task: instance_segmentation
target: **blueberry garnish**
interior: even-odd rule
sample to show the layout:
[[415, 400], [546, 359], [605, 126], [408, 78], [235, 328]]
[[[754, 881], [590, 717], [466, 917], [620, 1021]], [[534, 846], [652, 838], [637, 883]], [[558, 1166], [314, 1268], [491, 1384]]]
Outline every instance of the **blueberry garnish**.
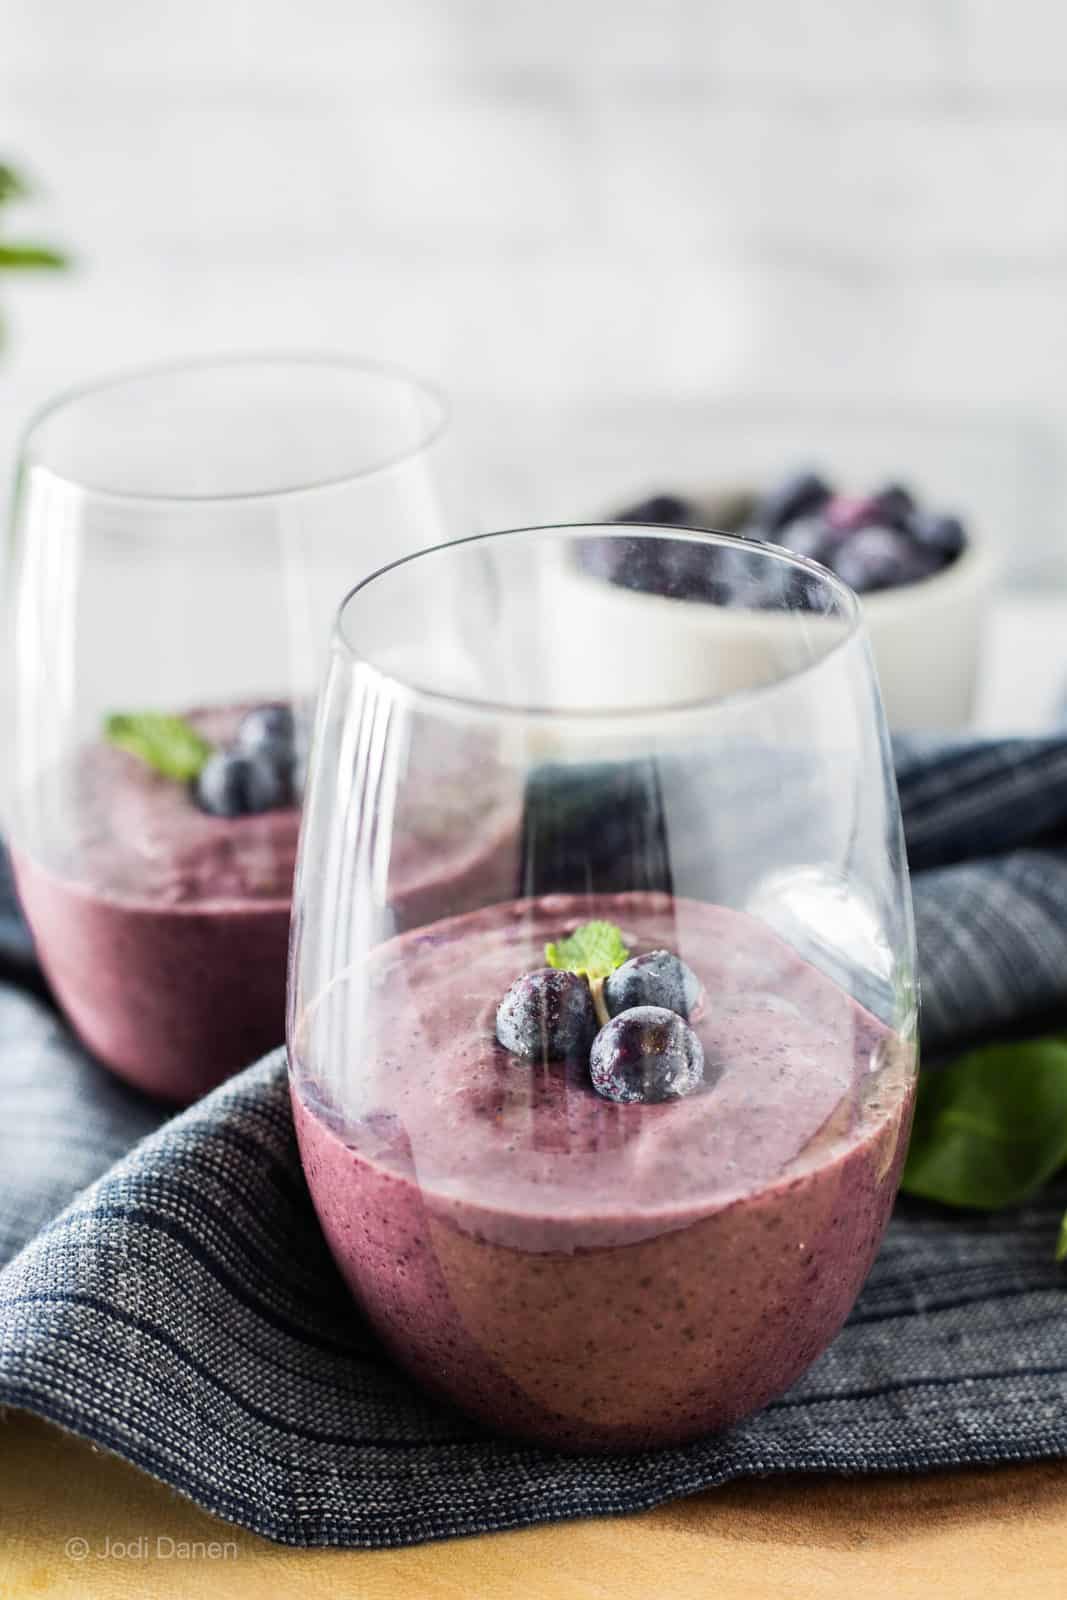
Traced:
[[701, 994], [701, 983], [693, 972], [676, 954], [660, 949], [630, 959], [611, 973], [604, 983], [604, 997], [608, 1011], [613, 1017], [634, 1007], [657, 1007], [672, 1011], [687, 1022]]
[[278, 703], [256, 707], [245, 714], [238, 727], [235, 743], [241, 749], [248, 752], [267, 750], [291, 759], [294, 753], [296, 725], [293, 709], [290, 705]]
[[620, 1103], [658, 1102], [688, 1094], [698, 1087], [703, 1078], [704, 1056], [699, 1039], [686, 1022], [673, 1011], [654, 1006], [640, 1006], [620, 1013], [604, 1026], [594, 1040], [591, 1055], [591, 1075], [594, 1088], [604, 1097]]
[[498, 1008], [496, 1018], [496, 1037], [504, 1048], [525, 1060], [545, 1062], [580, 1056], [587, 1052], [596, 1032], [597, 1022], [591, 990], [585, 978], [569, 971], [547, 967], [525, 975], [512, 984]]
[[229, 818], [260, 813], [292, 804], [292, 785], [289, 771], [266, 752], [251, 752], [233, 748], [218, 750], [209, 757], [194, 784], [194, 796], [200, 809], [212, 815]]

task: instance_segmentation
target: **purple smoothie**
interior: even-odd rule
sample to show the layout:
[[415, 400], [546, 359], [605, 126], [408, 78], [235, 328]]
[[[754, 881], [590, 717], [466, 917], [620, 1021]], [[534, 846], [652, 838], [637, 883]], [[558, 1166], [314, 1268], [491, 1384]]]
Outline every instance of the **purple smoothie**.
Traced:
[[[295, 1120], [308, 1183], [329, 1245], [350, 1288], [392, 1353], [424, 1384], [491, 1425], [567, 1449], [631, 1449], [684, 1440], [731, 1423], [783, 1391], [829, 1342], [845, 1320], [873, 1260], [892, 1206], [910, 1122], [912, 1054], [900, 1040], [754, 918], [721, 907], [646, 893], [505, 903], [409, 932], [374, 951], [363, 984], [337, 983], [299, 1020], [293, 1040]], [[707, 1008], [694, 1022], [707, 1059], [704, 1088], [685, 1099], [650, 1105], [616, 1105], [597, 1096], [581, 1063], [530, 1067], [500, 1048], [494, 1036], [495, 1007], [514, 977], [543, 964], [543, 945], [591, 916], [616, 921], [633, 953], [666, 947], [680, 954], [707, 986]], [[342, 1044], [357, 1032], [363, 1047], [352, 1060]]]
[[[53, 831], [62, 844], [45, 858], [13, 841], [12, 858], [20, 898], [35, 937], [39, 958], [59, 1003], [90, 1050], [120, 1075], [149, 1094], [188, 1103], [283, 1041], [290, 902], [300, 817], [297, 806], [232, 819], [207, 815], [196, 806], [186, 785], [170, 781], [122, 750], [102, 742], [84, 748], [58, 783], [42, 790], [63, 796], [63, 817]], [[472, 759], [462, 747], [443, 750], [423, 740], [434, 782], [416, 786], [405, 819], [405, 848], [390, 864], [389, 898], [402, 928], [513, 893], [517, 868], [516, 806], [491, 797], [476, 817], [479, 847], [470, 846], [470, 803], [466, 803], [463, 829], [441, 821], [443, 773]], [[211, 743], [230, 741], [247, 706], [195, 710], [184, 715]], [[452, 843], [440, 836], [450, 826]]]
[[[102, 743], [82, 750], [61, 790], [65, 799], [61, 854], [45, 862], [16, 846], [12, 853], [17, 886], [48, 979], [59, 1002], [90, 1051], [123, 1077], [151, 1094], [182, 1102], [191, 1100], [283, 1040], [290, 895], [299, 825], [296, 806], [233, 819], [208, 816], [195, 805], [186, 786], [166, 779], [124, 751]], [[233, 736], [241, 709], [190, 712], [189, 719], [213, 743]]]

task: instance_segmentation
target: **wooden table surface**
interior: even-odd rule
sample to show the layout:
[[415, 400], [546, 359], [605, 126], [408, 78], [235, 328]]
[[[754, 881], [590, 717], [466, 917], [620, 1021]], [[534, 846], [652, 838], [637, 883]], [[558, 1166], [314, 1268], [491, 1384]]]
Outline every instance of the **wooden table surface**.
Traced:
[[1060, 1600], [1067, 1595], [1067, 1467], [1062, 1463], [917, 1478], [773, 1480], [730, 1486], [637, 1516], [576, 1522], [396, 1551], [293, 1551], [219, 1523], [128, 1465], [31, 1418], [11, 1412], [0, 1425], [0, 1600], [43, 1596], [137, 1600], [198, 1597], [315, 1600], [327, 1595], [372, 1600], [716, 1600], [957, 1600]]

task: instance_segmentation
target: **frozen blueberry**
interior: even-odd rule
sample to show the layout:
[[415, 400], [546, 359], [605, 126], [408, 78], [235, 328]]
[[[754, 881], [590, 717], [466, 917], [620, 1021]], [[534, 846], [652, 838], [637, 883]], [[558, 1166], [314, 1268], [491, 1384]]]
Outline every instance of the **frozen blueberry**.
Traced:
[[696, 520], [698, 515], [696, 507], [681, 497], [669, 494], [660, 494], [629, 507], [615, 514], [614, 521], [632, 523], [665, 524], [675, 526], [689, 526]]
[[547, 1062], [586, 1054], [596, 1033], [597, 1021], [589, 983], [577, 974], [546, 967], [525, 975], [512, 984], [498, 1008], [496, 1016], [496, 1037], [504, 1048], [525, 1060]]
[[764, 608], [793, 613], [800, 612], [824, 614], [831, 603], [829, 593], [823, 582], [815, 575], [798, 568], [784, 568], [774, 574], [775, 582], [768, 586]]
[[619, 1014], [601, 1029], [593, 1043], [590, 1062], [593, 1087], [604, 1097], [621, 1103], [656, 1102], [686, 1095], [698, 1087], [703, 1078], [704, 1058], [701, 1043], [687, 1023], [672, 1010], [654, 1006], [639, 1006]]
[[624, 558], [628, 540], [604, 537], [600, 538], [581, 538], [575, 542], [575, 559], [578, 569], [590, 576], [609, 582], [617, 582], [624, 569]]
[[913, 496], [907, 488], [897, 483], [890, 483], [882, 486], [871, 498], [877, 510], [879, 524], [888, 527], [906, 529], [909, 519], [916, 509], [916, 504]]
[[194, 784], [194, 797], [200, 809], [210, 814], [228, 818], [259, 813], [289, 805], [292, 800], [292, 788], [289, 775], [269, 754], [249, 752], [233, 748], [218, 750], [210, 756]]
[[822, 553], [826, 547], [830, 530], [821, 518], [813, 516], [798, 519], [782, 530], [779, 543], [797, 554], [815, 560], [822, 560]]
[[935, 552], [946, 560], [955, 559], [962, 551], [966, 538], [963, 524], [957, 517], [950, 515], [917, 512], [909, 520], [909, 530], [917, 543], [925, 549]]
[[609, 975], [604, 986], [604, 996], [608, 1011], [613, 1016], [635, 1007], [656, 1007], [669, 1010], [687, 1021], [696, 1005], [701, 993], [700, 981], [689, 967], [675, 954], [661, 949], [631, 958]]
[[755, 511], [753, 522], [767, 534], [773, 534], [784, 528], [787, 524], [820, 508], [830, 497], [830, 487], [814, 473], [792, 473], [763, 497]]
[[822, 516], [813, 516], [796, 520], [781, 532], [778, 542], [796, 554], [826, 564], [830, 563], [833, 553], [848, 536], [845, 531], [833, 528]]
[[860, 594], [910, 584], [928, 576], [943, 565], [943, 558], [899, 531], [876, 527], [864, 527], [855, 533], [834, 553], [831, 564], [840, 578]]
[[241, 750], [249, 752], [264, 750], [291, 759], [294, 752], [296, 725], [293, 709], [290, 705], [278, 703], [259, 706], [246, 713], [239, 724], [235, 742]]
[[724, 603], [729, 598], [734, 550], [700, 539], [690, 541], [649, 535], [636, 538], [619, 537], [582, 539], [577, 545], [577, 560], [582, 570], [590, 575], [636, 591], [695, 602]]

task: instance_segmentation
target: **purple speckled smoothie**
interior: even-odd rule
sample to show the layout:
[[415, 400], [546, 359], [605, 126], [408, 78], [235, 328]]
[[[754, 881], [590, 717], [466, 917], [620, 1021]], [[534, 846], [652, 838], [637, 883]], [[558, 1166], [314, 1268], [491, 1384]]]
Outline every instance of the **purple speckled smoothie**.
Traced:
[[[761, 923], [737, 911], [664, 895], [633, 894], [507, 902], [411, 931], [377, 948], [359, 985], [342, 979], [296, 1020], [293, 1110], [308, 1183], [327, 1239], [347, 1283], [387, 1346], [421, 1383], [493, 1426], [568, 1449], [628, 1449], [680, 1441], [729, 1424], [780, 1394], [833, 1338], [854, 1302], [881, 1240], [895, 1194], [911, 1113], [911, 1054], [902, 1042]], [[705, 1053], [705, 1084], [684, 1100], [622, 1106], [597, 1096], [582, 1062], [530, 1067], [495, 1042], [495, 1007], [516, 976], [542, 965], [544, 944], [594, 916], [618, 923], [632, 954], [666, 947], [682, 957], [706, 985], [706, 1006], [694, 1023]], [[361, 1041], [357, 1060], [345, 1052], [354, 1036]]]
[[[61, 853], [45, 860], [13, 843], [12, 858], [17, 885], [43, 967], [58, 1001], [88, 1048], [118, 1074], [152, 1095], [187, 1103], [283, 1041], [291, 891], [300, 820], [298, 806], [232, 818], [210, 816], [197, 807], [187, 786], [164, 778], [125, 751], [102, 742], [82, 749], [60, 787], [65, 799]], [[429, 748], [438, 785], [416, 790], [417, 814], [406, 816], [406, 850], [390, 863], [390, 895], [400, 929], [513, 892], [517, 869], [516, 809], [491, 797], [477, 817], [479, 845], [472, 848], [466, 828], [442, 839], [439, 788], [445, 759], [460, 762], [464, 751]], [[213, 745], [231, 740], [247, 707], [195, 709], [186, 718]]]
[[[299, 823], [296, 806], [233, 819], [207, 815], [196, 806], [186, 786], [166, 779], [122, 750], [101, 742], [79, 752], [67, 782], [62, 856], [44, 863], [16, 846], [12, 852], [16, 882], [44, 969], [59, 1003], [90, 1050], [127, 1080], [152, 1094], [177, 1101], [190, 1101], [282, 1040], [290, 899]], [[213, 743], [231, 738], [242, 711], [223, 709], [189, 713], [189, 720]]]

